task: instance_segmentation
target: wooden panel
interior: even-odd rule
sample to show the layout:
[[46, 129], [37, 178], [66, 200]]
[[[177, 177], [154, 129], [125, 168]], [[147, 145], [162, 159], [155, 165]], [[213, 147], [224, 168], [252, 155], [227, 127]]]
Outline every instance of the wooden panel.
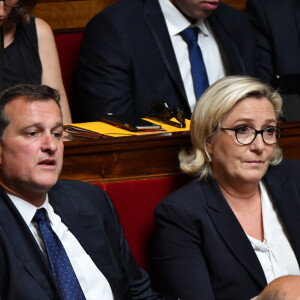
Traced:
[[[98, 0], [72, 1], [64, 0], [66, 1], [56, 0], [41, 0], [36, 6], [33, 12], [34, 15], [39, 17], [43, 19], [48, 22], [55, 32], [63, 32], [83, 30], [90, 19], [101, 10], [117, 1], [118, 0]], [[234, 7], [238, 9], [245, 9], [246, 0], [224, 0], [223, 2]]]
[[93, 183], [100, 182], [107, 182], [161, 177], [175, 175], [179, 174], [178, 161], [178, 154], [181, 148], [190, 145], [190, 137], [188, 133], [179, 134], [164, 136], [142, 136], [136, 137], [116, 138], [105, 140], [82, 140], [65, 142], [65, 151], [63, 168], [61, 178], [82, 180]]
[[[120, 138], [115, 138], [104, 140], [81, 140], [65, 142], [65, 148], [64, 163], [61, 178], [82, 180], [93, 183], [154, 178], [176, 175], [180, 174], [178, 159], [178, 153], [184, 147], [190, 147], [191, 145], [189, 133], [182, 133], [165, 136], [147, 136]], [[283, 134], [279, 142], [280, 147], [283, 149], [284, 157], [296, 159], [300, 160], [300, 123], [286, 123], [279, 126], [284, 128]]]
[[289, 123], [285, 123], [278, 125], [284, 129], [284, 130], [281, 137], [279, 141], [279, 146], [282, 148], [284, 157], [289, 158], [300, 160], [300, 122], [287, 122]]
[[40, 2], [37, 4], [32, 14], [45, 20], [52, 28], [56, 32], [65, 32], [83, 30], [90, 19], [101, 10], [117, 1], [115, 0], [88, 0], [84, 1], [62, 1]]

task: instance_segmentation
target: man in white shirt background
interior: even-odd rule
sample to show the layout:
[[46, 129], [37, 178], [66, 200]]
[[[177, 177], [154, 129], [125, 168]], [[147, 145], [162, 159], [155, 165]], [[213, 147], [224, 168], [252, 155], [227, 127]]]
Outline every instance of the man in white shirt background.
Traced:
[[[208, 81], [208, 86], [226, 75], [239, 74], [253, 74], [255, 60], [254, 39], [251, 26], [243, 13], [217, 0], [122, 0], [102, 11], [92, 19], [86, 27], [81, 47], [77, 72], [78, 97], [74, 108], [75, 118], [79, 121], [86, 121], [99, 120], [100, 116], [108, 112], [117, 113], [126, 113], [144, 117], [149, 111], [151, 101], [160, 99], [166, 102], [171, 110], [173, 105], [179, 105], [187, 118], [189, 117], [200, 94], [195, 93], [193, 75], [188, 46], [181, 35], [182, 31], [190, 27], [198, 27], [197, 42], [202, 54]], [[201, 75], [196, 81], [202, 81]]]

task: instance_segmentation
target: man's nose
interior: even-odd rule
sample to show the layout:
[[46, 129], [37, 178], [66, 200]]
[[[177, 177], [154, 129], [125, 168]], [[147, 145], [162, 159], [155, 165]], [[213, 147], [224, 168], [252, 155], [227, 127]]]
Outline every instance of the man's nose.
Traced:
[[57, 150], [58, 144], [57, 146], [57, 141], [53, 135], [51, 134], [46, 134], [43, 138], [42, 145], [42, 149], [43, 151], [54, 152]]

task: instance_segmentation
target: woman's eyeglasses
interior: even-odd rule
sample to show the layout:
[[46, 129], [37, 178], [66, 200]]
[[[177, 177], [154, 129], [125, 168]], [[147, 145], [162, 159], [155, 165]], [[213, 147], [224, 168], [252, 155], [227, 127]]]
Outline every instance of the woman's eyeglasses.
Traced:
[[[185, 128], [186, 126], [185, 119], [181, 110], [178, 105], [174, 105], [172, 110], [170, 110], [166, 102], [165, 102], [161, 100], [152, 100], [150, 108], [149, 113], [146, 117], [153, 119], [155, 119], [169, 125], [181, 128]], [[179, 123], [170, 120], [174, 117]]]
[[22, 6], [23, 2], [23, 0], [0, 0], [0, 2], [3, 1], [5, 6], [7, 7], [14, 8]]
[[235, 131], [236, 140], [241, 144], [244, 145], [248, 145], [254, 142], [258, 134], [261, 134], [264, 142], [265, 143], [269, 145], [276, 144], [279, 139], [281, 135], [281, 133], [283, 129], [276, 126], [269, 126], [261, 130], [257, 130], [252, 127], [248, 126], [239, 126], [241, 127], [233, 128], [221, 128], [221, 130], [226, 130]]

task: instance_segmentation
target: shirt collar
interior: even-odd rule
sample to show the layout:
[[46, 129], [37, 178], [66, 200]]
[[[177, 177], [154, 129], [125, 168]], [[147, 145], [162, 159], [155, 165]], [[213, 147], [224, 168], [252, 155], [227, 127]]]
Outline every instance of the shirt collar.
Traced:
[[166, 21], [167, 26], [170, 36], [174, 36], [177, 35], [185, 29], [189, 27], [198, 27], [203, 34], [207, 36], [209, 36], [209, 32], [207, 28], [206, 22], [202, 19], [197, 20], [195, 24], [191, 24], [183, 15], [170, 1], [171, 0], [159, 0], [160, 5], [164, 16]]
[[38, 208], [44, 208], [47, 210], [49, 217], [50, 221], [51, 221], [50, 214], [50, 210], [51, 211], [49, 202], [48, 198], [48, 194], [46, 195], [46, 199], [42, 206], [38, 207], [37, 207], [21, 198], [16, 196], [9, 193], [7, 193], [9, 197], [23, 218], [26, 224], [29, 226]]

